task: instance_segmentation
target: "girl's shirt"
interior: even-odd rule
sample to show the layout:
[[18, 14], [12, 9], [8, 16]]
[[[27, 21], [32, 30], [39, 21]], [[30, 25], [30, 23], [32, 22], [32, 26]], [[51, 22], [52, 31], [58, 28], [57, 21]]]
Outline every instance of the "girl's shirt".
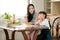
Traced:
[[[49, 24], [48, 19], [44, 19], [44, 21], [40, 22], [40, 21], [39, 19], [36, 23], [39, 28], [41, 26], [44, 27], [43, 25], [44, 25], [50, 29], [50, 25]], [[41, 30], [39, 30], [38, 35], [41, 33]]]
[[40, 22], [40, 20], [38, 20], [37, 24], [39, 25], [37, 26], [43, 25], [47, 26], [50, 30], [50, 26], [48, 20], [49, 19], [44, 19], [44, 21]]

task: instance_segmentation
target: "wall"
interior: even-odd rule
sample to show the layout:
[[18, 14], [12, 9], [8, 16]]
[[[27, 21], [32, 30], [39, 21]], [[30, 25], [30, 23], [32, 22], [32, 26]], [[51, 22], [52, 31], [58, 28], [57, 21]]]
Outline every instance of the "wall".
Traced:
[[0, 0], [0, 13], [1, 15], [5, 13], [6, 12], [10, 14], [16, 14], [17, 17], [18, 15], [18, 17], [26, 15], [27, 11], [28, 0], [20, 0], [22, 1], [18, 0]]
[[36, 12], [43, 11], [44, 11], [44, 0], [32, 0], [32, 2], [34, 5], [36, 9]]
[[53, 15], [58, 15], [60, 12], [60, 2], [53, 2], [52, 5], [51, 13], [55, 14]]

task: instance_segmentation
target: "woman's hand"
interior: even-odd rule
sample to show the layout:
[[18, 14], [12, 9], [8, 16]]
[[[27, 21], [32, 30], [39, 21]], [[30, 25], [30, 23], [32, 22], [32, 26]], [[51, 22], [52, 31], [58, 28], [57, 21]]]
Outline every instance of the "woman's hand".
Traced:
[[28, 22], [27, 16], [24, 16], [24, 20]]
[[30, 25], [30, 23], [28, 21], [27, 16], [24, 16], [25, 23], [28, 25]]

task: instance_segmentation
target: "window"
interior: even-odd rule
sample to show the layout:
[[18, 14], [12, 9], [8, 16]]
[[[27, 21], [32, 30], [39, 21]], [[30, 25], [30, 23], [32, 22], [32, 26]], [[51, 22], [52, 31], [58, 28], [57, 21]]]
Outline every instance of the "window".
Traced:
[[22, 16], [26, 15], [27, 11], [28, 0], [0, 0], [0, 15], [4, 14], [6, 12], [12, 15], [12, 14], [16, 14], [16, 16]]

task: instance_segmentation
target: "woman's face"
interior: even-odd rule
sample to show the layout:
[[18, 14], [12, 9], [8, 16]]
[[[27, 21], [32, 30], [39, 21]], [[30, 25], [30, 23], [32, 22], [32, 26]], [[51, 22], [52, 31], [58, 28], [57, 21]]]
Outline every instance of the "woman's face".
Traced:
[[35, 7], [31, 6], [29, 8], [29, 13], [33, 14], [34, 10], [34, 8]]
[[45, 17], [45, 15], [43, 14], [39, 14], [39, 17], [42, 19], [46, 18]]

